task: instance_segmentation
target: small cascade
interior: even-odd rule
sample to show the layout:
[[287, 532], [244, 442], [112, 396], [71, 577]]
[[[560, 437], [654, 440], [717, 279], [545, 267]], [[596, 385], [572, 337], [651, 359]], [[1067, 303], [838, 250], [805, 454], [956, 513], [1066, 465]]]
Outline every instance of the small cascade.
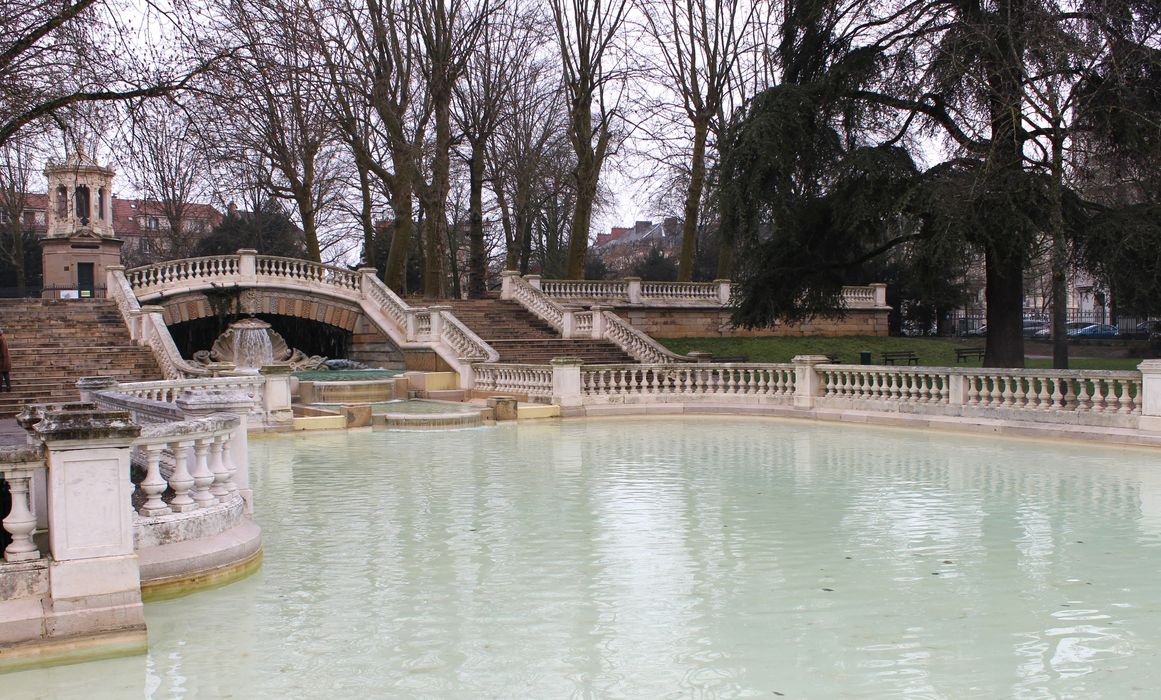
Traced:
[[316, 356], [309, 357], [300, 351], [288, 347], [286, 342], [267, 322], [251, 317], [231, 323], [225, 332], [218, 336], [210, 351], [194, 352], [193, 359], [203, 364], [220, 363], [232, 363], [239, 371], [254, 372], [265, 366], [277, 364], [289, 365], [294, 369], [314, 369], [322, 365], [324, 358]]
[[233, 358], [237, 369], [253, 370], [274, 363], [273, 344], [271, 340], [269, 324], [256, 319], [249, 319], [232, 324], [233, 336]]

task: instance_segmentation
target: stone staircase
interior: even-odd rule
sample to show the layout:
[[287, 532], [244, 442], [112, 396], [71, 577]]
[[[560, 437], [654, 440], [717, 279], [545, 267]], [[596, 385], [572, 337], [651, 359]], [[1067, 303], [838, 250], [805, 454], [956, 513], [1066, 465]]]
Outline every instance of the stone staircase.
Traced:
[[82, 376], [103, 376], [125, 381], [160, 380], [163, 376], [149, 349], [134, 346], [115, 303], [104, 300], [72, 300], [4, 299], [0, 302], [0, 328], [4, 328], [13, 365], [11, 376], [13, 391], [0, 393], [0, 417], [9, 417], [18, 412], [24, 403], [76, 401], [80, 398], [75, 383]]
[[588, 364], [635, 363], [634, 359], [611, 342], [585, 339], [562, 339], [552, 327], [516, 302], [496, 299], [454, 300], [443, 302], [451, 305], [453, 314], [500, 354], [500, 362], [546, 364], [554, 357], [578, 357]]

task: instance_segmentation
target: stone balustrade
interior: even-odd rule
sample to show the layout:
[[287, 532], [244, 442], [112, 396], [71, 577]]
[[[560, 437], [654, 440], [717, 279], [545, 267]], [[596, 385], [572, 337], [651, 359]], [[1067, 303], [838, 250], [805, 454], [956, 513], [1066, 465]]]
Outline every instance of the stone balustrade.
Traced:
[[[261, 553], [261, 531], [252, 519], [245, 421], [253, 401], [243, 392], [224, 389], [186, 390], [173, 404], [176, 412], [153, 412], [154, 418], [177, 415], [179, 420], [138, 425], [128, 411], [103, 409], [94, 403], [28, 406], [17, 420], [29, 433], [28, 446], [0, 448], [0, 474], [9, 482], [14, 505], [1, 525], [11, 538], [0, 563], [0, 671], [89, 653], [95, 656], [136, 653], [145, 649], [145, 622], [142, 610], [142, 593], [228, 580], [251, 571]], [[84, 390], [107, 403], [118, 397], [95, 383]], [[134, 463], [141, 467], [136, 485], [130, 477]], [[157, 400], [126, 396], [132, 402], [164, 403]]]
[[[532, 274], [524, 278], [533, 288], [539, 290], [550, 300], [561, 302], [584, 303], [605, 303], [635, 305], [724, 306], [730, 303], [731, 285], [729, 280], [716, 280], [712, 282], [674, 282], [646, 281], [631, 276], [620, 280], [544, 280]], [[849, 309], [886, 308], [886, 284], [873, 284], [865, 286], [847, 286], [843, 288], [844, 305]]]
[[[1161, 444], [1161, 361], [1145, 361], [1138, 371], [1108, 371], [880, 366], [831, 364], [825, 356], [800, 356], [793, 363], [775, 364], [730, 363], [610, 365], [588, 366], [566, 363], [552, 367], [552, 376], [522, 367], [523, 393], [540, 398], [551, 394], [551, 401], [569, 408], [565, 414], [601, 414], [637, 406], [686, 404], [691, 411], [701, 404], [715, 404], [746, 412], [745, 406], [771, 405], [786, 415], [839, 419], [857, 415], [876, 420], [896, 416], [911, 421], [939, 420], [951, 427], [975, 428], [1000, 422], [1033, 431], [1052, 425], [1153, 432]], [[1157, 398], [1149, 400], [1150, 388]]]
[[551, 400], [553, 371], [550, 366], [540, 365], [491, 363], [475, 365], [476, 387], [478, 391], [523, 395], [534, 400], [538, 399]]
[[[553, 280], [541, 280], [536, 274], [522, 277], [515, 271], [505, 271], [502, 277], [501, 299], [516, 301], [561, 333], [563, 338], [589, 338], [609, 341], [621, 348], [628, 355], [641, 362], [688, 362], [689, 358], [674, 354], [648, 336], [602, 306], [594, 306], [587, 311], [562, 306], [545, 294], [540, 287], [547, 284], [568, 293], [575, 281]], [[595, 282], [591, 286], [586, 284], [577, 289], [605, 289]]]

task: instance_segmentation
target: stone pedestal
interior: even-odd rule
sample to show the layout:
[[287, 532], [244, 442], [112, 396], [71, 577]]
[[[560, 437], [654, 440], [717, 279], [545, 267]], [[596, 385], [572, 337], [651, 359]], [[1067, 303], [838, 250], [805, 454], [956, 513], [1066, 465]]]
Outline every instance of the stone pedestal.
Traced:
[[49, 596], [44, 602], [46, 636], [51, 639], [114, 636], [122, 652], [132, 653], [145, 648], [145, 624], [140, 592], [138, 561], [133, 542], [133, 514], [130, 499], [133, 487], [129, 479], [131, 443], [140, 434], [140, 427], [132, 423], [126, 411], [77, 410], [47, 413], [34, 429], [44, 445], [48, 475], [48, 530], [51, 559], [48, 571]]
[[259, 372], [265, 379], [263, 398], [263, 405], [266, 427], [273, 429], [288, 429], [293, 420], [291, 382], [292, 368], [288, 365], [270, 365], [260, 368]]
[[494, 421], [503, 421], [516, 420], [518, 416], [517, 405], [517, 399], [509, 397], [493, 397], [487, 399], [487, 405], [492, 409]]
[[558, 357], [550, 360], [553, 370], [552, 402], [561, 407], [562, 411], [567, 408], [576, 408], [582, 406], [580, 369], [583, 363], [580, 358], [570, 357]]
[[1161, 360], [1145, 360], [1138, 365], [1138, 369], [1141, 373], [1142, 377], [1141, 395], [1138, 399], [1141, 405], [1141, 414], [1139, 426], [1141, 430], [1152, 432], [1161, 432]]
[[821, 394], [821, 381], [815, 366], [822, 364], [828, 364], [831, 360], [825, 355], [801, 355], [793, 357], [792, 361], [795, 365], [795, 381], [794, 402], [795, 408], [814, 408], [817, 397]]

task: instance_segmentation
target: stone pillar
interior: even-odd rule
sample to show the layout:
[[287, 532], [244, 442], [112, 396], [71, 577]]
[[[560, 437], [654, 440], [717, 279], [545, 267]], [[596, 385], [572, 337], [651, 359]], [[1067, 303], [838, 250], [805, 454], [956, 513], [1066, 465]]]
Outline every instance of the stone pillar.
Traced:
[[718, 300], [723, 306], [730, 304], [731, 292], [731, 281], [728, 279], [717, 279], [713, 281], [718, 285]]
[[964, 375], [952, 373], [948, 377], [949, 405], [957, 405], [961, 406], [967, 404], [967, 399], [969, 386], [968, 377]]
[[589, 308], [591, 309], [593, 316], [591, 339], [596, 340], [604, 340], [606, 329], [606, 320], [603, 312], [612, 307], [600, 305], [595, 305]]
[[1141, 408], [1141, 413], [1139, 426], [1141, 430], [1152, 432], [1161, 432], [1161, 359], [1143, 360], [1137, 367], [1142, 376], [1141, 394], [1138, 398]]
[[575, 315], [579, 308], [572, 306], [562, 306], [562, 312], [563, 310], [561, 333], [563, 339], [572, 339], [575, 335], [575, 328], [576, 324]]
[[159, 305], [145, 305], [140, 307], [140, 312], [137, 318], [138, 325], [136, 338], [138, 345], [148, 345], [149, 336], [155, 331], [149, 327], [159, 323], [164, 325], [164, 307]]
[[413, 308], [409, 308], [406, 312], [405, 323], [405, 338], [407, 342], [416, 342], [418, 334], [418, 324], [416, 316], [417, 309]]
[[562, 412], [567, 408], [577, 408], [582, 405], [581, 394], [581, 377], [580, 370], [583, 363], [582, 359], [574, 357], [558, 357], [551, 360], [553, 376], [552, 402], [561, 407]]
[[48, 477], [48, 538], [52, 559], [49, 569], [50, 598], [44, 602], [46, 636], [57, 638], [117, 634], [127, 645], [126, 653], [144, 650], [145, 626], [139, 584], [139, 567], [133, 539], [133, 512], [130, 500], [133, 487], [129, 479], [131, 445], [141, 428], [131, 422], [128, 412], [89, 410], [48, 412], [34, 429], [45, 446]]
[[514, 298], [514, 290], [516, 283], [516, 278], [519, 278], [519, 272], [514, 270], [506, 270], [501, 273], [502, 286], [501, 289], [501, 300], [510, 300]]
[[366, 298], [368, 289], [374, 284], [371, 280], [377, 279], [378, 273], [376, 267], [359, 267], [357, 271], [360, 276], [360, 287], [361, 297]]
[[239, 257], [239, 266], [238, 273], [240, 278], [239, 285], [244, 286], [252, 286], [256, 284], [257, 280], [257, 272], [256, 263], [257, 249], [239, 249], [237, 253]]
[[289, 429], [293, 420], [291, 382], [292, 368], [288, 365], [268, 365], [259, 369], [259, 374], [263, 376], [265, 380], [262, 403], [264, 422], [267, 428], [277, 428]]
[[795, 365], [795, 381], [794, 404], [796, 408], [803, 408], [810, 409], [814, 408], [817, 397], [821, 395], [822, 385], [816, 366], [822, 364], [828, 364], [831, 360], [825, 355], [798, 355], [791, 360]]
[[535, 289], [540, 290], [541, 288], [541, 275], [526, 275], [524, 278], [527, 283]]
[[118, 386], [118, 380], [108, 377], [93, 376], [95, 377], [81, 377], [76, 383], [80, 396], [80, 401], [84, 403], [90, 403], [94, 401], [94, 393]]
[[442, 335], [444, 320], [442, 316], [442, 311], [450, 311], [453, 307], [446, 305], [437, 305], [428, 307], [431, 316], [430, 321], [431, 342], [439, 342]]
[[627, 285], [627, 290], [628, 300], [630, 304], [641, 304], [641, 278], [631, 276], [623, 278]]
[[873, 283], [869, 285], [874, 291], [874, 305], [881, 308], [887, 306], [887, 300], [886, 296], [887, 286], [885, 283]]
[[186, 416], [197, 417], [220, 413], [231, 414], [239, 418], [239, 425], [228, 442], [229, 458], [236, 470], [232, 480], [245, 503], [245, 510], [248, 514], [253, 512], [252, 490], [249, 478], [247, 420], [255, 402], [243, 391], [224, 389], [204, 389], [185, 392], [176, 402]]

